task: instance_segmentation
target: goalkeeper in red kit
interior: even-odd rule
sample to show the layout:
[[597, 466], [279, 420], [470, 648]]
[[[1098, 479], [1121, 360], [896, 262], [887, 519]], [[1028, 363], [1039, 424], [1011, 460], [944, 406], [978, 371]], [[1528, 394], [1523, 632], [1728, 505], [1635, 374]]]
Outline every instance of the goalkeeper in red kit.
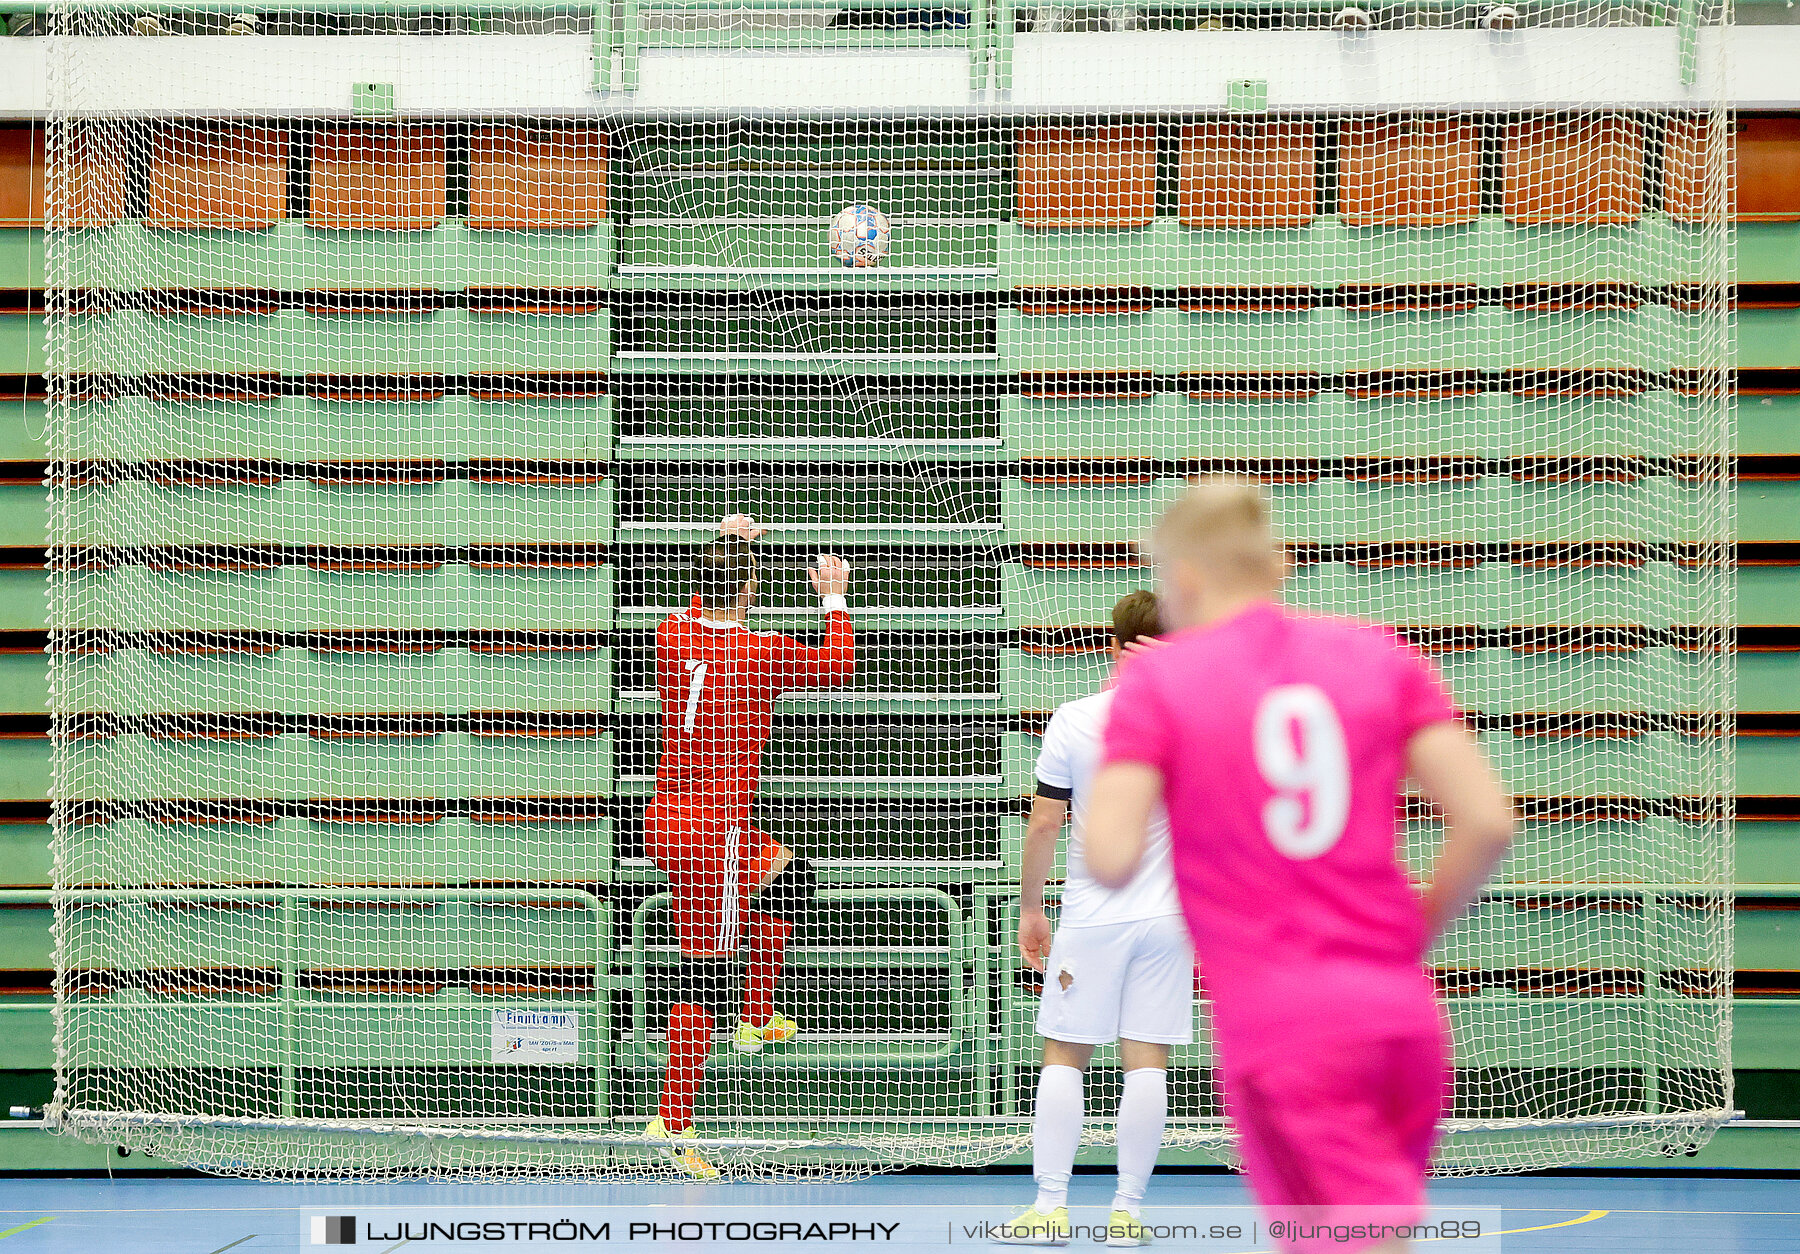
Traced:
[[[694, 558], [694, 604], [660, 624], [655, 644], [661, 712], [661, 747], [654, 796], [645, 815], [645, 850], [668, 877], [681, 955], [679, 981], [668, 1024], [668, 1061], [657, 1113], [644, 1135], [675, 1140], [694, 1138], [693, 1108], [718, 1020], [736, 1024], [732, 1047], [747, 1054], [796, 1039], [799, 1025], [775, 1013], [772, 1001], [787, 938], [817, 891], [811, 864], [751, 825], [751, 810], [776, 699], [787, 690], [839, 686], [855, 672], [853, 632], [845, 601], [849, 569], [839, 558], [821, 554], [809, 574], [822, 603], [826, 632], [817, 648], [778, 633], [750, 631], [745, 624], [757, 592], [757, 565], [750, 542], [762, 534], [747, 517], [732, 516]], [[715, 1179], [719, 1172], [694, 1148], [671, 1144], [666, 1154], [684, 1175]], [[735, 977], [734, 958], [747, 941], [748, 953], [741, 987]]]

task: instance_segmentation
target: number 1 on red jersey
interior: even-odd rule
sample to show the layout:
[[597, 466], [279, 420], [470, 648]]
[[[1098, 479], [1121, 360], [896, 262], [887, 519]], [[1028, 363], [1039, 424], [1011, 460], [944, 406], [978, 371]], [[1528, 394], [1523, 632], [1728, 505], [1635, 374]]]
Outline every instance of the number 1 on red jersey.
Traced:
[[689, 690], [683, 725], [685, 731], [690, 733], [695, 730], [701, 693], [709, 667], [709, 662], [690, 658], [683, 663], [690, 674]]

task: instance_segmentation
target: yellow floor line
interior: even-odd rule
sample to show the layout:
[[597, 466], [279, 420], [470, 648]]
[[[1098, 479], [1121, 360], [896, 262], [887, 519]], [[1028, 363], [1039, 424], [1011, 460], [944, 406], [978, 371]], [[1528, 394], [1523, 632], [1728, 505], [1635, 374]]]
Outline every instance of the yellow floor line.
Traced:
[[1534, 1231], [1542, 1231], [1587, 1223], [1609, 1215], [1612, 1211], [1606, 1210], [1590, 1210], [1585, 1214], [1576, 1218], [1556, 1223], [1518, 1229], [1503, 1230], [1495, 1235], [1509, 1235]]

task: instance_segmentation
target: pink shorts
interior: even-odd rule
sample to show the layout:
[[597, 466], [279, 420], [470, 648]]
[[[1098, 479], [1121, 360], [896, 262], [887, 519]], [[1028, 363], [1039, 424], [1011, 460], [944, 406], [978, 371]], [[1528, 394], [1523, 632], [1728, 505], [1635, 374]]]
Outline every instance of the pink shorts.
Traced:
[[[1326, 1044], [1265, 1059], [1241, 1070], [1224, 1070], [1222, 1080], [1227, 1113], [1239, 1132], [1245, 1173], [1259, 1204], [1274, 1213], [1302, 1207], [1306, 1216], [1330, 1223], [1355, 1223], [1362, 1208], [1376, 1208], [1365, 1217], [1391, 1223], [1410, 1223], [1419, 1216], [1425, 1199], [1425, 1177], [1450, 1088], [1447, 1042], [1442, 1030], [1387, 1039]], [[1298, 1252], [1331, 1250], [1340, 1254], [1380, 1242], [1380, 1238], [1347, 1242], [1325, 1239], [1276, 1240], [1281, 1249]]]

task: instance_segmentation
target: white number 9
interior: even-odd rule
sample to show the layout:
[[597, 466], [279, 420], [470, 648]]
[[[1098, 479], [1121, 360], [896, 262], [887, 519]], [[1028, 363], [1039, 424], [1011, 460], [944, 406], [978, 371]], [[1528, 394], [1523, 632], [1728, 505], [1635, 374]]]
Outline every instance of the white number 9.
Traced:
[[1261, 811], [1266, 834], [1277, 851], [1295, 860], [1316, 859], [1341, 839], [1347, 823], [1350, 798], [1349, 764], [1342, 725], [1329, 698], [1316, 685], [1296, 684], [1271, 689], [1257, 709], [1254, 728], [1254, 748], [1258, 769], [1275, 794]]

